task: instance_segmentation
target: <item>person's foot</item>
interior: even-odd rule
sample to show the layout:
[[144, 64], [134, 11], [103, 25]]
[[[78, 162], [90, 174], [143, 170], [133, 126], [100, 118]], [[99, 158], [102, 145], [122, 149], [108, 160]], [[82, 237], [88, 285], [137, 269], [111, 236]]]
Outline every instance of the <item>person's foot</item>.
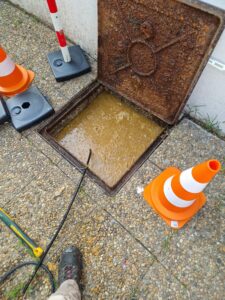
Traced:
[[62, 253], [61, 259], [59, 265], [59, 272], [58, 277], [59, 285], [63, 283], [65, 281], [69, 279], [72, 279], [76, 281], [79, 286], [80, 284], [81, 275], [82, 267], [82, 257], [80, 252], [78, 248], [71, 246]]

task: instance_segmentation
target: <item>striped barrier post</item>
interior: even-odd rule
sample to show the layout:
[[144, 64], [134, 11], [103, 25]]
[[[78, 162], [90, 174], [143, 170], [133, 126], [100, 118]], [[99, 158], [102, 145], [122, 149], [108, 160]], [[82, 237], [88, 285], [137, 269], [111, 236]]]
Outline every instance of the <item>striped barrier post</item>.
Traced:
[[55, 0], [47, 0], [47, 2], [49, 9], [52, 21], [56, 34], [59, 44], [62, 54], [63, 58], [65, 62], [70, 62], [71, 60], [71, 58], [67, 44], [66, 39], [61, 23], [58, 11], [57, 5]]
[[166, 222], [171, 227], [176, 229], [180, 228], [191, 219], [206, 202], [206, 198], [203, 192], [206, 187], [214, 177], [221, 169], [221, 165], [219, 161], [215, 160], [209, 160], [182, 172], [176, 168], [172, 167], [169, 168], [164, 171], [147, 186], [144, 191], [144, 198]]
[[80, 46], [76, 44], [68, 47], [66, 42], [66, 38], [61, 24], [56, 3], [56, 0], [47, 0], [47, 4], [50, 12], [51, 17], [56, 33], [58, 41], [60, 48], [60, 50], [52, 52], [48, 54], [48, 61], [54, 75], [55, 79], [59, 82], [71, 79], [75, 77], [80, 76], [91, 71], [91, 67], [86, 56], [84, 55], [83, 51]]

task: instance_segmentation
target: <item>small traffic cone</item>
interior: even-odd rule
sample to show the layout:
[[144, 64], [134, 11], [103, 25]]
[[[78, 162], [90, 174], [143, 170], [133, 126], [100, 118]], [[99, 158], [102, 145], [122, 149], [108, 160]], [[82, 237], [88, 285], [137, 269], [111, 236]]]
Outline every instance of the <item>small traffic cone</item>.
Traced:
[[178, 169], [174, 167], [169, 167], [151, 182], [144, 190], [144, 197], [148, 204], [152, 206], [157, 213], [162, 217], [169, 226], [176, 229], [180, 229], [182, 227], [202, 208], [206, 201], [206, 198], [203, 191], [216, 174], [220, 171], [221, 167], [220, 162], [216, 160], [209, 160], [187, 170], [182, 172]]
[[18, 94], [28, 89], [34, 78], [34, 72], [27, 70], [21, 66], [15, 64], [1, 47], [0, 48], [0, 95], [5, 96], [13, 96]]

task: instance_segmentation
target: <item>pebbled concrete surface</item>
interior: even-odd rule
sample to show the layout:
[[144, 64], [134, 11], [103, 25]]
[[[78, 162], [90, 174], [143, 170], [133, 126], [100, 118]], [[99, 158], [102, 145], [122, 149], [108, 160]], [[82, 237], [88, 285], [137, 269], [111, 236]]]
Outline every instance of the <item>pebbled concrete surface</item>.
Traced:
[[[206, 189], [207, 205], [179, 232], [173, 231], [159, 218], [143, 199], [138, 190], [146, 185], [166, 167], [175, 166], [184, 169], [204, 160], [214, 157], [225, 163], [225, 142], [209, 133], [188, 119], [184, 119], [172, 129], [169, 135], [117, 195], [113, 197], [106, 196], [102, 189], [86, 177], [78, 198], [61, 233], [47, 257], [46, 263], [57, 277], [57, 265], [61, 252], [70, 244], [78, 245], [84, 256], [83, 299], [200, 299], [224, 299], [225, 253], [224, 237], [225, 223], [224, 219], [225, 187], [224, 172], [220, 173]], [[45, 249], [62, 216], [81, 175], [37, 134], [36, 127], [19, 134], [8, 124], [0, 126], [0, 206], [7, 210], [27, 233]], [[38, 21], [5, 1], [0, 0], [0, 42], [16, 62], [34, 70], [36, 74], [35, 83], [52, 104], [56, 110], [66, 103], [76, 93], [93, 81], [96, 76], [96, 63], [90, 58], [93, 67], [93, 72], [85, 76], [63, 83], [56, 83], [47, 62], [46, 54], [58, 47], [54, 32]], [[4, 225], [0, 222], [0, 275], [10, 268], [22, 262], [34, 259], [30, 253]], [[8, 281], [0, 287], [0, 299], [18, 299], [17, 290], [20, 290], [33, 269], [27, 268], [18, 272]], [[51, 289], [46, 276], [41, 272], [29, 293], [27, 299], [46, 299]]]

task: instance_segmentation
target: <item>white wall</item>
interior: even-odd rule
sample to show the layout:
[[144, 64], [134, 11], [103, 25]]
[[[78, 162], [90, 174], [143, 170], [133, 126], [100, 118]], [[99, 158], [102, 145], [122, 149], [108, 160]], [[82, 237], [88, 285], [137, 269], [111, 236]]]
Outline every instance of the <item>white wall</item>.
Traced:
[[[61, 18], [64, 30], [66, 34], [72, 41], [76, 41], [87, 52], [93, 57], [96, 58], [97, 56], [97, 0], [57, 0], [57, 4]], [[9, 0], [13, 3], [18, 5], [27, 11], [35, 15], [45, 22], [52, 24], [48, 9], [46, 0]]]
[[[209, 65], [207, 65], [189, 100], [186, 109], [191, 108], [192, 113], [194, 110], [194, 116], [203, 120], [207, 119], [214, 120], [215, 124], [217, 121], [225, 135], [225, 71], [222, 72]], [[57, 2], [66, 34], [70, 37], [71, 40], [76, 40], [81, 46], [85, 50], [92, 56], [96, 58], [97, 56], [97, 0], [58, 0]], [[51, 23], [50, 18], [46, 4], [46, 0], [11, 0], [11, 2], [19, 5], [29, 12], [35, 15], [46, 22]], [[213, 57], [220, 62], [225, 63], [225, 32], [224, 32], [213, 54]], [[219, 7], [225, 9], [225, 0], [202, 0], [202, 1]]]
[[200, 0], [200, 1], [213, 5], [223, 9], [225, 9], [225, 1], [223, 0]]
[[[213, 121], [214, 124], [219, 126], [225, 136], [225, 71], [220, 71], [214, 67], [208, 64], [205, 69], [200, 78], [188, 102], [187, 111], [191, 111], [193, 116], [206, 122]], [[212, 55], [214, 59], [225, 65], [225, 31], [224, 31]], [[225, 0], [202, 0], [202, 1], [219, 7], [225, 10]]]

